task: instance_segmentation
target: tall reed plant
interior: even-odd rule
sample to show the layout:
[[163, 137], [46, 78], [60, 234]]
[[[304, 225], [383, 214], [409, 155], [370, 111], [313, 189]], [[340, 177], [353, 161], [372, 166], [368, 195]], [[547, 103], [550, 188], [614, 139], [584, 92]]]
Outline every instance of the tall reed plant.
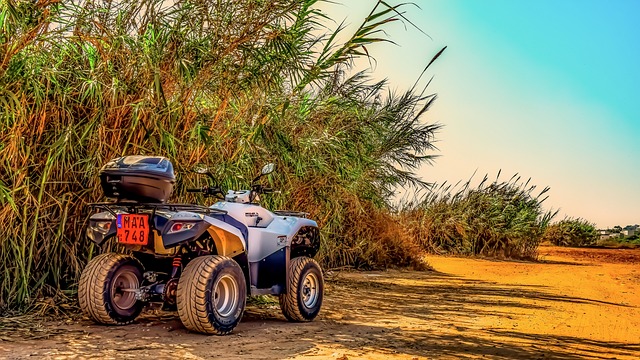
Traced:
[[412, 230], [412, 237], [418, 241], [423, 249], [431, 253], [494, 256], [510, 258], [523, 258], [532, 259], [537, 256], [537, 249], [548, 225], [557, 212], [546, 211], [543, 206], [549, 187], [537, 192], [536, 186], [530, 184], [530, 180], [523, 182], [517, 174], [507, 181], [500, 181], [499, 174], [493, 182], [486, 175], [476, 186], [472, 185], [472, 179], [461, 185], [440, 184], [435, 186], [418, 204], [408, 204], [400, 212], [400, 218], [410, 223], [408, 228]]
[[0, 8], [0, 311], [28, 308], [39, 296], [60, 294], [63, 289], [73, 291], [80, 272], [87, 260], [101, 250], [90, 244], [83, 233], [90, 211], [86, 204], [103, 199], [97, 177], [100, 167], [113, 157], [132, 154], [164, 155], [171, 159], [179, 176], [174, 201], [201, 201], [181, 191], [201, 181], [189, 171], [199, 163], [214, 168], [224, 188], [245, 187], [264, 162], [276, 162], [278, 171], [270, 180], [283, 193], [266, 200], [269, 206], [307, 211], [322, 225], [323, 259], [326, 266], [403, 263], [413, 262], [379, 223], [372, 225], [371, 218], [385, 219], [394, 186], [421, 183], [412, 171], [431, 159], [434, 135], [440, 126], [425, 122], [424, 115], [435, 97], [415, 88], [401, 93], [388, 92], [386, 82], [373, 82], [367, 73], [354, 68], [356, 58], [369, 56], [367, 45], [388, 41], [383, 30], [392, 22], [404, 20], [402, 6], [391, 6], [383, 1], [372, 2], [372, 10], [353, 34], [342, 37], [343, 27], [328, 32], [325, 15], [316, 7], [318, 0], [227, 1], [101, 0], [2, 0]]

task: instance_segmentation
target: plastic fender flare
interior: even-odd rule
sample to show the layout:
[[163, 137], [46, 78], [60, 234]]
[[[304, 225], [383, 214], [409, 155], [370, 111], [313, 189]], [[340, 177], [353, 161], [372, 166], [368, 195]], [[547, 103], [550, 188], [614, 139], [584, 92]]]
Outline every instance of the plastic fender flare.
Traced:
[[[293, 257], [303, 256], [314, 257], [319, 250], [320, 245], [319, 230], [316, 222], [312, 220], [304, 218], [299, 218], [296, 222], [292, 229], [296, 229], [292, 236], [288, 239], [287, 246], [290, 247], [290, 256]], [[295, 242], [298, 235], [302, 230], [308, 228], [314, 229], [309, 231], [314, 232], [313, 237], [313, 243], [308, 245], [306, 244], [300, 244]], [[300, 251], [296, 251], [302, 247], [306, 248]]]
[[210, 225], [206, 229], [209, 233], [215, 244], [218, 254], [224, 256], [233, 257], [247, 251], [246, 243], [242, 234], [238, 229], [226, 223], [211, 217], [205, 216], [204, 221]]
[[309, 227], [318, 228], [318, 227], [317, 223], [313, 220], [305, 218], [296, 218], [296, 222], [291, 226], [291, 232], [289, 232], [293, 234], [289, 240], [288, 243], [290, 246], [292, 240], [300, 231], [303, 228]]

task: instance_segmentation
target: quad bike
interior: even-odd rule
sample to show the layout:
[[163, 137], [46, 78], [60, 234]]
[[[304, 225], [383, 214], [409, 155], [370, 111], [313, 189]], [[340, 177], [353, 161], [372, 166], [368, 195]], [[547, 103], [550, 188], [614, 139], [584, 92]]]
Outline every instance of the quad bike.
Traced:
[[247, 295], [278, 295], [281, 311], [289, 321], [311, 321], [318, 315], [323, 301], [324, 282], [321, 268], [313, 258], [319, 250], [320, 243], [318, 225], [304, 213], [289, 211], [268, 211], [257, 203], [261, 194], [273, 192], [260, 184], [261, 177], [272, 172], [275, 166], [269, 163], [252, 182], [251, 190], [229, 191], [224, 195], [210, 171], [202, 168], [195, 171], [210, 177], [212, 185], [186, 191], [202, 193], [205, 197], [224, 196], [224, 200], [207, 207], [198, 205], [165, 203], [173, 189], [175, 178], [171, 161], [162, 157], [128, 156], [111, 160], [100, 171], [101, 184], [106, 196], [117, 201], [91, 204], [98, 212], [90, 217], [87, 235], [99, 246], [111, 239], [126, 249], [125, 253], [103, 253], [90, 260], [81, 275], [78, 292], [80, 308], [90, 318], [100, 324], [130, 324], [148, 303], [161, 303], [165, 310], [177, 310], [180, 319], [188, 330], [208, 334], [228, 335], [238, 324], [244, 312]]

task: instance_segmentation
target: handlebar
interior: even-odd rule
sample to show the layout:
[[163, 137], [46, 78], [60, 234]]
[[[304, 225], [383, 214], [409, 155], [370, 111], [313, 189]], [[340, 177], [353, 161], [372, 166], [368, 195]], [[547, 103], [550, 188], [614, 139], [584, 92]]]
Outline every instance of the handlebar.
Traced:
[[[216, 186], [214, 187], [205, 186], [201, 188], [187, 188], [184, 190], [188, 193], [201, 193], [205, 196], [223, 196], [220, 198], [224, 198], [224, 194], [220, 188]], [[253, 197], [258, 194], [280, 193], [280, 191], [274, 191], [274, 189], [270, 187], [264, 187], [259, 184], [253, 184], [251, 188], [252, 196]]]
[[206, 197], [212, 196], [221, 195], [224, 197], [224, 194], [219, 187], [213, 187], [205, 186], [201, 188], [189, 188], [185, 189], [187, 193], [201, 193]]

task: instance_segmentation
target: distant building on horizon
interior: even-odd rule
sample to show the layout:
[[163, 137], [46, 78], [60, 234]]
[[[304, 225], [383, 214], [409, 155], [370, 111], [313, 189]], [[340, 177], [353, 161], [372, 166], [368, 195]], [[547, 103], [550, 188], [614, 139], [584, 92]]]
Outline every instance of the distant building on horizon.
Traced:
[[622, 235], [629, 237], [627, 236], [632, 236], [636, 234], [636, 230], [634, 229], [626, 229], [628, 230], [623, 230], [622, 233], [621, 231]]
[[[615, 226], [614, 228], [610, 229], [599, 229], [598, 231], [600, 239], [601, 240], [611, 239], [623, 237], [628, 237], [633, 236], [640, 233], [640, 225], [636, 224], [634, 225], [628, 225], [623, 228], [619, 226]], [[617, 229], [622, 229], [621, 231], [617, 231]]]

